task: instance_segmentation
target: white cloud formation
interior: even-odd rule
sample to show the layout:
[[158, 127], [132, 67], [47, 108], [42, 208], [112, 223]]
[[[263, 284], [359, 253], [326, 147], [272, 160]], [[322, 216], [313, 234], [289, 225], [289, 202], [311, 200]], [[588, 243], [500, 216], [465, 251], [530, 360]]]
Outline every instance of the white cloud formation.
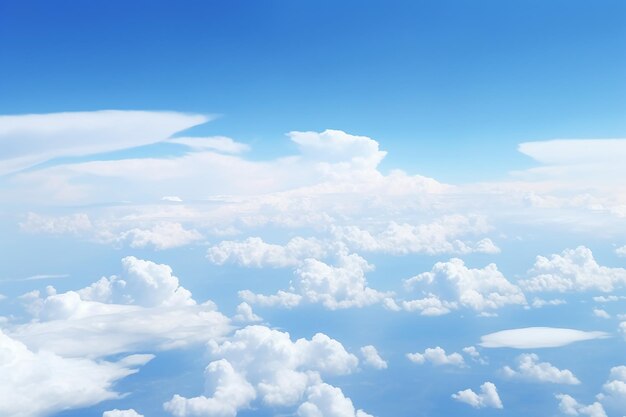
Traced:
[[554, 254], [549, 258], [538, 256], [533, 267], [529, 272], [531, 276], [527, 279], [520, 281], [520, 285], [527, 291], [557, 291], [561, 292], [572, 291], [582, 291], [593, 290], [605, 292], [610, 292], [617, 288], [623, 287], [626, 283], [626, 269], [601, 266], [595, 261], [591, 250], [583, 246], [579, 246], [575, 249], [566, 249], [560, 254]]
[[120, 234], [118, 239], [123, 240], [128, 240], [132, 248], [142, 248], [148, 246], [153, 246], [156, 250], [161, 250], [184, 246], [202, 239], [203, 237], [201, 233], [194, 229], [188, 230], [183, 227], [180, 223], [172, 222], [162, 222], [154, 225], [150, 228], [146, 229], [136, 228], [131, 229]]
[[452, 395], [452, 398], [456, 400], [467, 404], [475, 408], [483, 408], [488, 407], [502, 409], [503, 405], [497, 392], [496, 386], [490, 382], [485, 382], [480, 387], [480, 394], [475, 393], [472, 389], [468, 389], [460, 391]]
[[615, 253], [619, 256], [622, 257], [626, 257], [626, 244], [615, 249]]
[[207, 116], [170, 112], [142, 111], [125, 111], [107, 110], [103, 111], [0, 116], [0, 175], [18, 171], [58, 157], [79, 156], [135, 147], [162, 141], [177, 132], [205, 122], [209, 120]]
[[386, 369], [388, 366], [387, 362], [380, 356], [376, 348], [372, 345], [369, 345], [361, 347], [360, 351], [363, 358], [364, 359], [364, 363], [376, 369]]
[[230, 329], [228, 318], [218, 312], [214, 304], [209, 302], [198, 305], [188, 290], [181, 286], [169, 266], [126, 256], [122, 261], [124, 271], [121, 276], [104, 277], [82, 290], [57, 293], [53, 287], [48, 287], [47, 296], [42, 298], [37, 290], [21, 298], [37, 319], [29, 323], [11, 326], [8, 330], [11, 336], [25, 343], [32, 348], [45, 349], [64, 356], [82, 357], [101, 357], [117, 353], [136, 351], [142, 349], [169, 349], [194, 343], [200, 343], [227, 333]]
[[594, 316], [599, 318], [610, 319], [611, 317], [611, 315], [606, 311], [602, 309], [596, 309], [598, 308], [594, 309], [593, 310], [593, 314]]
[[481, 337], [481, 346], [489, 348], [499, 348], [504, 347], [520, 349], [546, 348], [553, 347], [561, 347], [575, 342], [582, 341], [606, 338], [610, 336], [607, 333], [599, 331], [585, 331], [563, 328], [541, 327], [529, 327], [524, 328], [505, 330], [485, 335]]
[[572, 372], [566, 369], [561, 370], [547, 362], [539, 362], [539, 356], [531, 353], [518, 356], [515, 370], [507, 365], [502, 370], [504, 375], [511, 378], [517, 378], [531, 381], [573, 385], [577, 385], [581, 383]]
[[168, 142], [183, 145], [190, 148], [201, 151], [208, 150], [231, 154], [238, 154], [250, 150], [249, 145], [237, 142], [230, 138], [221, 136], [217, 136], [215, 137], [178, 137], [169, 139]]
[[113, 409], [115, 410], [104, 411], [102, 417], [144, 417], [143, 415], [138, 413], [133, 409], [119, 410], [121, 409]]
[[568, 303], [564, 300], [562, 299], [555, 299], [547, 300], [536, 297], [532, 300], [531, 306], [534, 308], [541, 308], [545, 306], [553, 306], [562, 305]]
[[255, 399], [270, 407], [292, 407], [300, 404], [296, 412], [301, 416], [326, 416], [347, 417], [368, 416], [355, 411], [351, 401], [344, 396], [340, 389], [326, 384], [321, 379], [323, 375], [340, 375], [354, 372], [358, 364], [358, 359], [346, 351], [340, 343], [321, 333], [316, 334], [310, 340], [300, 339], [292, 342], [288, 333], [273, 330], [263, 326], [249, 326], [236, 332], [233, 336], [221, 343], [214, 341], [208, 343], [210, 354], [214, 359], [206, 369], [207, 382], [204, 395], [188, 398], [177, 395], [163, 405], [165, 410], [178, 417], [195, 416], [218, 417], [234, 417], [239, 410], [249, 408]]
[[136, 368], [152, 359], [153, 355], [134, 355], [116, 362], [98, 361], [82, 358], [66, 358], [42, 349], [35, 351], [29, 349], [23, 344], [0, 331], [0, 406], [0, 415], [10, 417], [33, 417], [46, 416], [64, 410], [72, 408], [87, 407], [105, 400], [119, 398], [120, 394], [112, 390], [116, 381], [136, 372]]
[[239, 322], [245, 322], [249, 323], [262, 321], [262, 318], [257, 315], [253, 312], [252, 308], [247, 302], [242, 302], [237, 306], [236, 310], [236, 314], [232, 319]]
[[220, 265], [230, 262], [238, 264], [242, 266], [262, 268], [263, 267], [278, 267], [295, 266], [299, 264], [306, 258], [321, 258], [327, 255], [327, 245], [315, 238], [307, 238], [295, 237], [284, 245], [268, 244], [258, 237], [250, 237], [242, 241], [223, 241], [216, 245], [209, 248], [207, 252], [207, 258], [213, 263]]
[[441, 365], [464, 366], [465, 364], [464, 360], [461, 354], [454, 352], [450, 354], [446, 354], [445, 350], [438, 346], [434, 348], [428, 348], [422, 353], [409, 353], [405, 356], [411, 361], [418, 364], [424, 364], [426, 361], [438, 366]]
[[591, 417], [608, 417], [601, 403], [595, 402], [589, 405], [580, 404], [578, 401], [569, 395], [565, 394], [558, 394], [555, 396], [559, 401], [559, 409], [563, 414], [576, 416], [579, 415], [585, 415]]
[[467, 355], [474, 361], [484, 365], [488, 363], [486, 359], [482, 357], [480, 353], [476, 347], [474, 346], [463, 347], [462, 351]]
[[405, 281], [405, 286], [409, 289], [419, 284], [426, 286], [439, 285], [445, 292], [452, 292], [455, 298], [454, 302], [461, 306], [480, 311], [491, 309], [497, 309], [510, 304], [526, 304], [526, 299], [520, 288], [508, 281], [498, 269], [495, 264], [490, 264], [482, 269], [474, 269], [466, 267], [462, 259], [454, 258], [447, 262], [439, 262], [435, 264], [431, 271], [422, 273]]

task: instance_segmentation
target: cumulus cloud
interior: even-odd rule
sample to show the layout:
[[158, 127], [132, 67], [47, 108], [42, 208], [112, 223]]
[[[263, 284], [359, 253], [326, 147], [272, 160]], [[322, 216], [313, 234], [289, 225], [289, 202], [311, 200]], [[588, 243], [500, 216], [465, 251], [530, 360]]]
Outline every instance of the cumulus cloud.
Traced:
[[602, 309], [593, 309], [593, 314], [595, 317], [607, 319], [611, 318], [610, 314], [606, 311]]
[[475, 408], [483, 408], [488, 407], [502, 409], [503, 405], [497, 392], [496, 386], [490, 382], [485, 382], [480, 387], [480, 393], [478, 394], [470, 389], [460, 391], [452, 395], [452, 398], [456, 400], [467, 404]]
[[481, 346], [489, 348], [497, 348], [504, 347], [520, 349], [559, 347], [580, 341], [606, 338], [610, 336], [607, 333], [599, 331], [585, 331], [563, 328], [541, 327], [531, 327], [515, 329], [505, 330], [485, 335], [481, 337]]
[[247, 302], [242, 302], [237, 306], [236, 310], [236, 314], [232, 319], [239, 322], [249, 322], [247, 323], [262, 321], [262, 318], [257, 315], [253, 312], [252, 308]]
[[612, 268], [599, 265], [595, 260], [591, 250], [583, 246], [579, 246], [575, 249], [566, 249], [560, 254], [553, 254], [549, 258], [538, 256], [533, 267], [529, 272], [531, 276], [527, 279], [520, 281], [520, 286], [528, 291], [556, 291], [560, 292], [593, 290], [605, 292], [610, 292], [617, 288], [623, 287], [626, 282], [626, 269], [620, 268]]
[[24, 344], [0, 331], [0, 391], [0, 415], [14, 417], [34, 417], [45, 416], [71, 408], [87, 407], [105, 400], [119, 398], [119, 394], [112, 389], [116, 381], [136, 372], [136, 368], [152, 359], [153, 355], [135, 355], [116, 362], [98, 361], [82, 358], [65, 358], [49, 351], [41, 349], [35, 351], [31, 350]]
[[428, 348], [422, 353], [409, 353], [405, 356], [411, 361], [418, 364], [424, 364], [426, 361], [438, 366], [441, 365], [464, 366], [465, 364], [464, 360], [461, 354], [455, 352], [450, 354], [446, 354], [445, 350], [438, 346], [434, 348]]
[[619, 256], [622, 257], [626, 257], [626, 245], [619, 247], [615, 249], [615, 253]]
[[388, 366], [387, 362], [380, 356], [376, 348], [372, 345], [363, 346], [360, 350], [365, 364], [374, 368], [379, 369], [386, 369]]
[[183, 227], [180, 223], [172, 222], [162, 222], [154, 225], [150, 228], [146, 229], [136, 228], [131, 229], [120, 234], [118, 240], [128, 240], [132, 248], [141, 248], [151, 246], [158, 250], [168, 249], [187, 245], [202, 239], [203, 237], [201, 233], [194, 229], [188, 230]]
[[559, 401], [559, 409], [563, 414], [576, 416], [579, 415], [585, 415], [591, 417], [608, 417], [603, 407], [599, 402], [595, 402], [589, 405], [580, 404], [578, 401], [569, 395], [565, 394], [558, 394], [555, 396]]
[[539, 357], [535, 354], [523, 354], [517, 357], [516, 369], [506, 366], [502, 370], [505, 376], [512, 378], [517, 378], [532, 381], [553, 383], [560, 384], [577, 385], [581, 383], [569, 369], [561, 370], [547, 362], [539, 362]]
[[365, 273], [372, 270], [373, 266], [357, 254], [348, 254], [341, 250], [337, 257], [337, 265], [333, 266], [312, 258], [306, 258], [295, 271], [291, 287], [288, 292], [279, 292], [274, 295], [267, 296], [254, 294], [249, 291], [243, 291], [239, 293], [245, 301], [252, 303], [259, 302], [268, 305], [280, 305], [293, 306], [289, 304], [286, 305], [285, 300], [296, 304], [303, 300], [309, 303], [319, 303], [330, 310], [357, 307], [363, 307], [381, 302], [392, 294], [385, 292], [381, 292], [367, 286]]
[[214, 360], [208, 366], [205, 373], [207, 381], [204, 395], [191, 398], [176, 395], [164, 405], [165, 410], [178, 417], [193, 416], [205, 416], [234, 417], [239, 411], [250, 407], [254, 400], [271, 407], [297, 407], [297, 414], [301, 416], [327, 416], [345, 417], [368, 416], [354, 409], [350, 400], [344, 396], [340, 389], [324, 383], [321, 376], [347, 374], [356, 370], [358, 359], [346, 351], [339, 342], [319, 332], [310, 339], [291, 340], [289, 334], [261, 326], [248, 326], [221, 343], [214, 341], [209, 342], [209, 352]]
[[105, 110], [107, 111], [77, 112], [0, 116], [0, 175], [21, 170], [57, 157], [80, 156], [140, 146], [161, 141], [177, 132], [205, 122], [209, 120], [207, 116], [170, 112]]
[[300, 237], [296, 237], [292, 239], [284, 245], [268, 244], [258, 237], [251, 237], [239, 242], [235, 241], [223, 241], [216, 245], [209, 248], [207, 252], [207, 258], [213, 263], [220, 265], [230, 262], [238, 264], [242, 266], [262, 268], [263, 267], [278, 267], [295, 266], [302, 262], [305, 258], [321, 258], [326, 256], [327, 252], [327, 246], [317, 239], [313, 238], [306, 239]]
[[10, 335], [31, 347], [49, 350], [64, 356], [78, 356], [101, 357], [117, 353], [136, 351], [143, 348], [169, 349], [193, 343], [205, 342], [211, 338], [227, 333], [230, 329], [228, 318], [219, 313], [212, 301], [198, 305], [188, 290], [181, 286], [169, 266], [126, 256], [122, 261], [123, 273], [119, 276], [104, 277], [84, 289], [59, 293], [52, 287], [48, 287], [46, 296], [42, 298], [38, 291], [32, 292], [21, 298], [35, 318], [34, 322], [12, 326], [9, 330]]
[[454, 302], [461, 306], [480, 311], [499, 308], [511, 304], [526, 304], [526, 299], [521, 289], [507, 280], [494, 263], [482, 269], [474, 269], [466, 267], [462, 259], [454, 258], [447, 262], [439, 262], [435, 264], [431, 271], [420, 274], [405, 281], [405, 286], [410, 289], [417, 285], [429, 286], [438, 285], [442, 288], [442, 292], [451, 292], [455, 298]]
[[555, 299], [547, 300], [536, 297], [532, 300], [531, 306], [534, 308], [541, 308], [545, 306], [553, 306], [562, 305], [568, 303], [564, 300], [562, 299]]

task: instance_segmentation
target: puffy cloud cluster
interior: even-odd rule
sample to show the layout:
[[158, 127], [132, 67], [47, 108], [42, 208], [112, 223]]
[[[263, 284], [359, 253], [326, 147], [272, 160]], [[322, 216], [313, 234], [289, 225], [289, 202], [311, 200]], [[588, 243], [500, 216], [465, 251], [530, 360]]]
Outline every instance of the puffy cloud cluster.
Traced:
[[561, 370], [547, 362], [539, 362], [539, 357], [535, 354], [522, 354], [517, 359], [516, 370], [506, 365], [502, 370], [505, 376], [513, 378], [518, 378], [532, 381], [553, 383], [560, 384], [577, 385], [581, 383], [569, 369]]
[[53, 287], [48, 287], [48, 294], [43, 298], [37, 290], [21, 297], [36, 318], [33, 322], [10, 327], [10, 334], [30, 347], [49, 350], [64, 356], [81, 356], [100, 357], [122, 352], [130, 352], [146, 348], [167, 349], [192, 343], [203, 342], [228, 332], [230, 327], [228, 318], [218, 312], [214, 304], [209, 302], [198, 305], [188, 290], [181, 286], [169, 266], [142, 260], [132, 257], [122, 259], [123, 272], [121, 276], [104, 277], [89, 286], [77, 291], [58, 293]]
[[590, 417], [608, 417], [601, 403], [595, 402], [589, 405], [580, 404], [578, 401], [571, 396], [566, 394], [557, 394], [556, 397], [559, 401], [559, 409], [563, 414], [577, 416], [582, 415]]
[[388, 366], [387, 362], [380, 356], [376, 348], [372, 345], [366, 345], [368, 346], [363, 346], [360, 350], [364, 360], [364, 363], [376, 369], [386, 369]]
[[347, 374], [353, 372], [358, 364], [358, 359], [347, 351], [339, 342], [321, 333], [316, 334], [309, 340], [305, 339], [291, 340], [289, 334], [261, 326], [250, 326], [235, 332], [232, 337], [221, 343], [209, 341], [209, 352], [214, 360], [205, 368], [206, 382], [204, 395], [188, 398], [177, 395], [164, 404], [164, 408], [175, 416], [235, 417], [239, 411], [250, 407], [254, 400], [270, 407], [297, 407], [297, 415], [304, 417], [320, 416], [337, 417], [366, 417], [366, 413], [355, 409], [350, 400], [344, 396], [341, 390], [323, 382], [322, 376]]
[[[507, 280], [494, 263], [480, 269], [467, 268], [461, 259], [454, 258], [447, 262], [439, 262], [435, 264], [431, 271], [422, 273], [405, 281], [406, 288], [410, 289], [417, 285], [429, 287], [438, 285], [441, 289], [440, 293], [451, 293], [455, 300], [447, 301], [447, 305], [439, 301], [439, 295], [430, 294], [424, 299], [417, 301], [424, 301], [423, 305], [416, 307], [422, 310], [435, 307], [437, 312], [446, 312], [458, 306], [470, 308], [476, 311], [493, 310], [507, 305], [526, 304], [526, 299], [521, 289]], [[440, 308], [438, 304], [446, 309]]]
[[592, 290], [606, 292], [610, 292], [617, 288], [623, 287], [626, 283], [626, 268], [612, 268], [599, 265], [595, 260], [591, 250], [583, 246], [579, 246], [575, 249], [568, 249], [559, 254], [553, 254], [549, 258], [538, 256], [533, 267], [529, 272], [531, 276], [527, 279], [520, 281], [520, 285], [527, 291], [556, 291], [560, 292], [573, 291], [583, 291]]
[[477, 393], [470, 389], [466, 389], [458, 392], [452, 395], [452, 398], [456, 400], [467, 404], [475, 408], [483, 408], [488, 407], [500, 409], [504, 407], [499, 396], [495, 385], [491, 382], [485, 382], [480, 387], [480, 393]]
[[83, 358], [67, 358], [46, 350], [41, 349], [34, 351], [21, 342], [0, 331], [0, 396], [0, 415], [15, 417], [31, 417], [46, 416], [66, 409], [90, 406], [104, 400], [119, 398], [119, 394], [112, 389], [116, 381], [136, 372], [136, 368], [152, 359], [153, 355], [132, 355], [116, 362], [100, 361]]
[[289, 307], [294, 306], [303, 301], [311, 303], [319, 303], [330, 310], [354, 307], [362, 307], [378, 303], [391, 295], [368, 287], [365, 273], [372, 270], [373, 266], [357, 254], [348, 254], [343, 251], [337, 255], [337, 265], [333, 266], [312, 258], [306, 258], [296, 270], [289, 292], [281, 291], [274, 295], [267, 296], [254, 294], [249, 291], [240, 291], [240, 296], [246, 301], [252, 303], [257, 302], [264, 305], [280, 305]]
[[418, 364], [424, 364], [425, 362], [429, 362], [437, 366], [441, 365], [464, 366], [465, 364], [464, 360], [461, 354], [455, 352], [450, 354], [446, 354], [446, 350], [438, 346], [434, 348], [428, 348], [422, 353], [409, 353], [405, 356], [411, 361]]

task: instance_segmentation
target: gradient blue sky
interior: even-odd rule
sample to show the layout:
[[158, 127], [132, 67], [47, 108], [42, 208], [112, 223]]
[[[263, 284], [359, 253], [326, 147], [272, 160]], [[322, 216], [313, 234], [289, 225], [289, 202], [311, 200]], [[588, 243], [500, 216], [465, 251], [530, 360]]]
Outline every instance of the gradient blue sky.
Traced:
[[[626, 1], [533, 0], [327, 1], [0, 0], [0, 351], [0, 417], [138, 417], [104, 412], [132, 408], [145, 417], [435, 417], [462, 416], [615, 417], [626, 415], [626, 182]], [[172, 411], [163, 406], [176, 395], [188, 398], [214, 395], [204, 373], [207, 364], [228, 359], [258, 395], [224, 412]], [[292, 354], [303, 363], [289, 370], [279, 351], [256, 351], [251, 333], [289, 332], [293, 341], [323, 333], [336, 340], [323, 350]], [[266, 399], [259, 375], [270, 381], [286, 369], [309, 379], [296, 399], [277, 405]], [[406, 355], [437, 347], [463, 357], [462, 364], [410, 361]], [[590, 340], [561, 338], [551, 347], [542, 346], [546, 335], [525, 334], [527, 327], [564, 328]], [[341, 400], [350, 397], [355, 409], [315, 414], [299, 408], [302, 403]], [[241, 336], [256, 367], [229, 355], [227, 344]], [[373, 344], [389, 366], [376, 369], [359, 349]], [[503, 408], [479, 393], [485, 382], [495, 383]], [[264, 300], [258, 294], [279, 297], [282, 291], [299, 298], [298, 306]], [[322, 382], [341, 388], [341, 396], [315, 399]], [[488, 345], [489, 333], [515, 329], [499, 346]], [[530, 372], [516, 367], [521, 354], [538, 355]], [[145, 364], [123, 362], [130, 353], [156, 356]], [[245, 300], [261, 318], [235, 316]], [[456, 402], [451, 396], [468, 388], [475, 397]], [[204, 313], [209, 299], [216, 303], [218, 319]], [[122, 378], [108, 367], [140, 371]], [[246, 383], [236, 381], [225, 388], [245, 391]], [[265, 374], [256, 368], [279, 361]]]

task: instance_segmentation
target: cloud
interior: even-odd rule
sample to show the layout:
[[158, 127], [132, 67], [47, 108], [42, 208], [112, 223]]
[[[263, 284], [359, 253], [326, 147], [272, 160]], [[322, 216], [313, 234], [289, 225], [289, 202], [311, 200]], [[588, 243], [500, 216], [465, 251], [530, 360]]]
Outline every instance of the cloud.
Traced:
[[11, 417], [32, 417], [47, 416], [67, 409], [91, 406], [105, 400], [119, 398], [120, 394], [112, 390], [114, 384], [119, 380], [136, 372], [136, 367], [144, 364], [154, 357], [150, 355], [135, 355], [116, 362], [98, 361], [81, 358], [65, 358], [49, 351], [41, 349], [34, 351], [29, 349], [23, 344], [0, 331], [0, 374], [0, 415]]
[[455, 352], [448, 355], [442, 347], [436, 346], [438, 347], [425, 349], [424, 353], [409, 353], [405, 356], [411, 361], [418, 364], [424, 364], [425, 362], [429, 362], [436, 366], [447, 365], [457, 366], [461, 367], [465, 365], [464, 359], [460, 354]]
[[622, 257], [626, 257], [626, 245], [619, 247], [615, 249], [615, 253], [619, 256]]
[[327, 249], [325, 244], [317, 239], [313, 238], [306, 239], [300, 237], [296, 237], [290, 240], [284, 246], [266, 243], [259, 237], [250, 237], [241, 242], [231, 241], [223, 241], [216, 245], [209, 248], [207, 252], [207, 258], [213, 263], [222, 265], [228, 262], [235, 263], [243, 266], [260, 268], [269, 266], [272, 267], [279, 267], [294, 266], [300, 263], [306, 258], [320, 258], [325, 257], [327, 253]]
[[214, 360], [208, 365], [205, 374], [207, 380], [204, 395], [191, 398], [176, 395], [164, 405], [165, 410], [178, 417], [195, 416], [218, 417], [234, 417], [239, 411], [250, 407], [253, 401], [272, 407], [293, 407], [299, 405], [297, 412], [299, 416], [330, 416], [345, 417], [366, 416], [355, 411], [351, 401], [344, 397], [340, 389], [326, 384], [321, 379], [323, 375], [339, 375], [348, 374], [356, 370], [358, 359], [346, 351], [339, 342], [321, 333], [316, 334], [310, 339], [291, 340], [289, 334], [261, 326], [248, 326], [221, 343], [214, 341], [209, 342], [209, 353]]
[[602, 309], [593, 309], [593, 314], [595, 317], [607, 319], [611, 318], [610, 314], [604, 310]]
[[499, 308], [511, 304], [526, 304], [526, 299], [520, 288], [508, 281], [493, 263], [482, 269], [467, 268], [461, 259], [454, 258], [449, 261], [436, 263], [430, 272], [422, 273], [405, 281], [405, 286], [409, 289], [419, 284], [428, 287], [434, 285], [442, 286], [442, 292], [451, 292], [455, 298], [454, 302], [461, 306], [480, 311]]
[[553, 347], [561, 347], [576, 342], [597, 339], [601, 339], [609, 337], [607, 333], [599, 331], [585, 331], [563, 328], [541, 327], [529, 327], [524, 328], [505, 330], [485, 335], [481, 337], [481, 346], [489, 348], [499, 348], [504, 347], [520, 349], [546, 348]]
[[534, 308], [541, 308], [545, 306], [553, 306], [562, 305], [567, 303], [565, 300], [561, 299], [556, 299], [546, 300], [536, 297], [532, 300], [531, 306]]
[[560, 292], [593, 290], [605, 292], [610, 292], [617, 288], [623, 287], [626, 282], [626, 269], [601, 266], [595, 261], [591, 250], [583, 246], [579, 246], [575, 249], [566, 249], [560, 254], [554, 254], [549, 258], [538, 256], [533, 267], [529, 272], [532, 277], [520, 281], [520, 286], [526, 290], [534, 292], [543, 291], [556, 291]]
[[523, 354], [517, 357], [516, 370], [506, 365], [503, 369], [504, 375], [511, 378], [517, 378], [530, 381], [554, 383], [559, 384], [577, 385], [581, 383], [569, 369], [561, 370], [546, 362], [538, 362], [539, 358], [536, 354]]
[[117, 353], [137, 351], [143, 349], [170, 349], [196, 343], [200, 343], [227, 333], [230, 329], [228, 318], [219, 313], [212, 301], [198, 305], [188, 290], [181, 286], [168, 265], [127, 257], [122, 260], [123, 274], [119, 276], [104, 277], [89, 286], [79, 290], [59, 293], [52, 287], [48, 287], [46, 297], [41, 297], [38, 291], [31, 292], [21, 298], [36, 319], [30, 323], [14, 325], [8, 329], [10, 335], [33, 348], [48, 350], [64, 356], [81, 357], [102, 357]]
[[376, 348], [370, 344], [366, 346], [362, 346], [360, 350], [362, 355], [364, 359], [364, 363], [376, 369], [386, 369], [388, 366], [387, 362], [380, 356]]
[[177, 132], [208, 121], [208, 116], [170, 112], [142, 111], [125, 111], [108, 110], [104, 111], [17, 115], [0, 117], [0, 175], [18, 171], [58, 157], [79, 156], [130, 148], [162, 141]]
[[571, 396], [566, 394], [558, 394], [555, 396], [559, 401], [559, 410], [566, 415], [585, 415], [591, 417], [608, 417], [602, 405], [598, 402], [588, 405], [581, 404]]
[[183, 145], [198, 151], [212, 150], [214, 151], [231, 154], [238, 154], [250, 150], [249, 145], [237, 142], [230, 138], [221, 136], [216, 136], [214, 137], [178, 137], [169, 139], [168, 142]]
[[122, 233], [118, 239], [123, 240], [129, 239], [131, 248], [142, 248], [148, 246], [153, 246], [156, 250], [161, 250], [184, 246], [202, 239], [203, 237], [201, 233], [194, 229], [190, 230], [186, 230], [180, 223], [170, 222], [163, 222], [155, 225], [149, 229], [134, 228]]
[[115, 410], [105, 411], [102, 416], [103, 417], [144, 417], [144, 416], [138, 413], [133, 409], [129, 409], [125, 410], [113, 409]]
[[482, 357], [481, 356], [480, 352], [473, 346], [463, 347], [462, 351], [467, 355], [474, 361], [484, 365], [488, 363], [487, 360]]
[[252, 308], [247, 302], [242, 302], [237, 306], [236, 310], [237, 314], [233, 318], [234, 321], [251, 323], [252, 322], [257, 322], [262, 321], [262, 318], [257, 315], [253, 312]]
[[452, 398], [460, 402], [466, 403], [475, 408], [483, 408], [488, 407], [502, 409], [503, 405], [500, 399], [495, 385], [490, 382], [485, 382], [480, 387], [480, 394], [475, 393], [473, 390], [469, 389], [464, 390], [452, 395]]

